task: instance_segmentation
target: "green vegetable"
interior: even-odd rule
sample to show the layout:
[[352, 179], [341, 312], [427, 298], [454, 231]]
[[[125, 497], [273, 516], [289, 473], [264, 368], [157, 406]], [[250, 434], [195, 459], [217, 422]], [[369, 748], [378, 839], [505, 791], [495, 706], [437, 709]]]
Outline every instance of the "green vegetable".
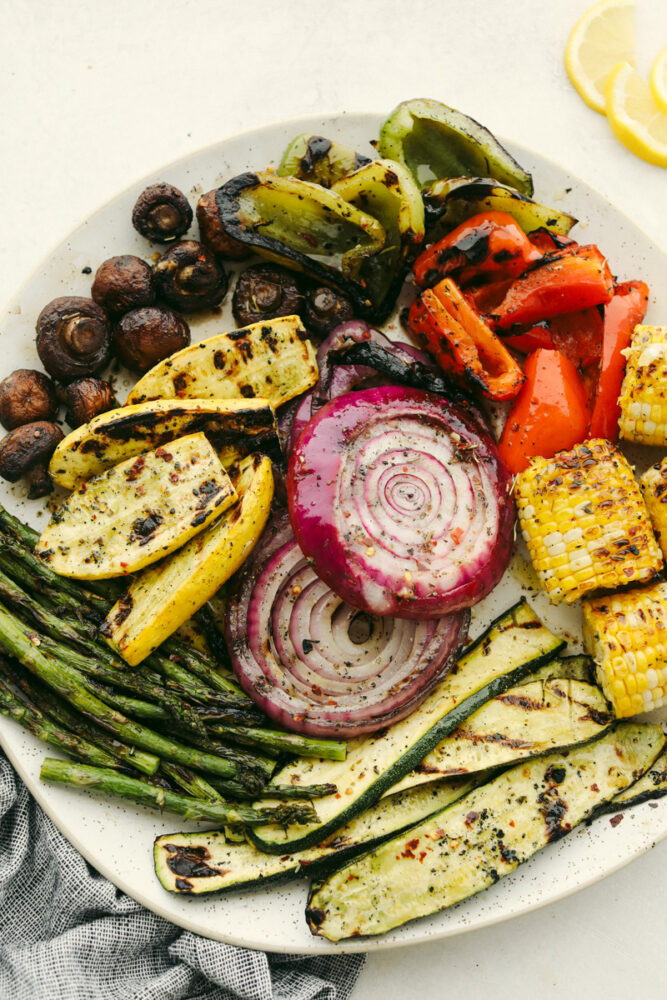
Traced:
[[221, 225], [228, 235], [264, 257], [338, 288], [353, 301], [360, 314], [375, 317], [379, 304], [367, 292], [363, 284], [363, 268], [370, 258], [384, 251], [387, 239], [383, 226], [376, 219], [345, 201], [340, 195], [308, 182], [269, 173], [245, 173], [232, 179], [215, 192]]
[[649, 768], [666, 741], [659, 726], [627, 723], [590, 744], [567, 752], [551, 754], [513, 767], [427, 820], [345, 866], [311, 890], [306, 914], [312, 933], [336, 941], [350, 937], [381, 934], [412, 919], [440, 911], [492, 885], [551, 842], [557, 840], [595, 812], [634, 780], [635, 775]]
[[534, 201], [514, 188], [487, 177], [456, 177], [436, 181], [423, 192], [429, 219], [429, 239], [436, 242], [467, 219], [486, 211], [503, 211], [512, 216], [526, 234], [544, 228], [556, 234], [567, 235], [577, 221], [573, 216]]
[[335, 182], [369, 162], [369, 158], [362, 156], [344, 145], [321, 136], [302, 134], [295, 137], [286, 148], [276, 172], [279, 176], [289, 176], [316, 183], [329, 189]]
[[454, 177], [492, 177], [504, 184], [509, 184], [528, 196], [533, 192], [532, 178], [497, 141], [491, 132], [469, 117], [437, 101], [429, 99], [415, 99], [400, 103], [383, 124], [377, 149], [381, 156], [401, 162], [408, 168], [419, 186], [423, 188], [440, 179]]
[[251, 835], [256, 846], [268, 853], [289, 853], [312, 846], [370, 806], [412, 769], [439, 743], [482, 705], [558, 654], [565, 644], [543, 625], [525, 602], [521, 601], [493, 623], [479, 639], [469, 647], [448, 675], [416, 711], [381, 734], [349, 741], [346, 761], [301, 760], [290, 764], [273, 776], [272, 783], [297, 785], [331, 783], [337, 785], [339, 794], [318, 800], [319, 823], [302, 829], [257, 828]]
[[242, 805], [230, 805], [221, 801], [208, 801], [174, 793], [139, 779], [130, 777], [112, 770], [77, 764], [53, 758], [44, 758], [40, 774], [41, 779], [75, 787], [93, 788], [111, 796], [127, 799], [136, 803], [180, 814], [190, 820], [213, 820], [220, 823], [243, 824], [274, 822], [302, 823], [312, 821], [314, 810], [310, 804], [303, 802], [282, 804], [274, 810], [258, 810]]

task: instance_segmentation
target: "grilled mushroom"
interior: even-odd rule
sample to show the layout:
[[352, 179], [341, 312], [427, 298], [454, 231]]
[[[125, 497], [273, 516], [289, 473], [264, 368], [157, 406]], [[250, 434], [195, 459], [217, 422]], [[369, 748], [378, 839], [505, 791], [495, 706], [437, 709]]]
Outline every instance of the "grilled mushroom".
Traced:
[[120, 255], [104, 261], [97, 270], [91, 291], [92, 298], [111, 316], [118, 316], [132, 309], [153, 304], [155, 297], [152, 267], [141, 258], [130, 255]]
[[123, 316], [115, 327], [113, 335], [114, 350], [121, 362], [131, 369], [140, 372], [145, 372], [158, 362], [190, 344], [190, 330], [186, 321], [169, 309], [156, 307], [147, 307], [130, 311]]
[[338, 291], [326, 286], [319, 286], [306, 291], [303, 317], [304, 323], [309, 333], [325, 337], [337, 326], [354, 318], [354, 309], [352, 303]]
[[155, 281], [158, 292], [167, 302], [185, 312], [194, 312], [217, 305], [223, 298], [227, 289], [227, 280], [224, 270], [210, 250], [199, 242], [189, 240], [177, 243], [163, 254], [155, 266]]
[[159, 183], [148, 187], [141, 193], [134, 206], [132, 214], [132, 224], [137, 231], [152, 242], [163, 243], [172, 242], [184, 234], [190, 226], [193, 216], [191, 207], [185, 196], [179, 189], [168, 183]]
[[196, 209], [196, 214], [200, 232], [201, 241], [217, 254], [226, 258], [240, 260], [248, 257], [250, 252], [247, 247], [227, 235], [222, 227], [215, 198], [215, 189], [200, 197]]
[[17, 427], [0, 441], [0, 476], [12, 483], [18, 481], [21, 477], [25, 477], [29, 486], [28, 499], [36, 499], [50, 493], [53, 487], [47, 470], [49, 461], [56, 447], [63, 438], [63, 433], [55, 423], [44, 421], [40, 421]]
[[233, 294], [232, 307], [236, 322], [242, 326], [287, 315], [298, 314], [303, 306], [303, 296], [292, 274], [285, 269], [272, 264], [262, 264], [248, 268], [240, 274]]
[[4, 427], [10, 430], [27, 423], [43, 420], [53, 420], [57, 415], [59, 405], [54, 385], [48, 377], [41, 372], [35, 370], [17, 369], [0, 382], [0, 421]]
[[71, 427], [75, 428], [92, 420], [95, 416], [118, 406], [113, 388], [107, 381], [94, 377], [88, 377], [76, 380], [68, 385], [63, 392], [64, 400], [67, 406], [66, 420]]
[[97, 373], [105, 367], [110, 358], [110, 323], [104, 310], [91, 299], [73, 296], [55, 298], [43, 309], [38, 318], [36, 328], [37, 337], [36, 342], [38, 355], [48, 373], [65, 383], [76, 378]]

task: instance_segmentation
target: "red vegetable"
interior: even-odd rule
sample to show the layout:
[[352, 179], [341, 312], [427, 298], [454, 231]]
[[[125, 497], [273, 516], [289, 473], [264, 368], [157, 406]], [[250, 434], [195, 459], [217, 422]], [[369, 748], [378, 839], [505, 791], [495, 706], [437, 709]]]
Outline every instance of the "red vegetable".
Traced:
[[525, 378], [521, 368], [501, 341], [469, 304], [451, 279], [445, 279], [432, 289], [425, 290], [419, 299], [414, 302], [409, 314], [410, 327], [417, 337], [436, 359], [444, 371], [477, 387], [490, 399], [504, 400], [516, 397]]
[[498, 457], [496, 445], [460, 408], [424, 391], [399, 387], [381, 387], [352, 393], [330, 402], [315, 415], [302, 434], [290, 458], [287, 483], [290, 516], [299, 544], [321, 578], [349, 604], [372, 613], [415, 619], [435, 618], [476, 603], [496, 585], [507, 564], [511, 550], [514, 509], [508, 492], [509, 479]]
[[502, 211], [487, 211], [472, 217], [454, 229], [445, 237], [422, 252], [416, 261], [413, 269], [416, 283], [422, 288], [431, 286], [454, 271], [464, 272], [463, 281], [485, 274], [496, 274], [500, 276], [512, 276], [521, 274], [530, 263], [538, 260], [543, 255], [531, 242], [512, 216]]
[[613, 296], [614, 282], [606, 260], [595, 245], [568, 247], [548, 256], [540, 263], [516, 279], [509, 289], [502, 303], [494, 312], [493, 316], [499, 328], [506, 329], [515, 324], [528, 325], [565, 313], [569, 313], [607, 302]]
[[528, 238], [532, 244], [540, 250], [543, 254], [547, 254], [564, 247], [576, 245], [574, 240], [568, 236], [562, 234], [558, 234], [546, 228], [539, 228], [528, 234]]
[[574, 365], [558, 350], [538, 349], [527, 358], [524, 367], [526, 381], [509, 414], [498, 447], [501, 458], [510, 471], [515, 474], [528, 467], [530, 458], [534, 456], [552, 457], [557, 451], [568, 449], [586, 438], [590, 418], [586, 390]]
[[517, 329], [511, 328], [509, 335], [503, 336], [502, 341], [507, 347], [524, 354], [528, 354], [539, 348], [550, 349], [555, 349], [550, 325], [546, 320], [526, 328], [517, 327]]
[[227, 606], [227, 639], [235, 672], [245, 691], [272, 719], [290, 729], [315, 736], [355, 737], [382, 729], [412, 713], [448, 671], [467, 632], [470, 612], [460, 611], [436, 620], [419, 622], [367, 615], [348, 605], [319, 578], [299, 548], [285, 512], [266, 531], [259, 546], [243, 568]]
[[600, 372], [590, 428], [590, 437], [600, 437], [615, 442], [618, 437], [618, 421], [620, 414], [618, 403], [625, 367], [625, 358], [621, 352], [629, 346], [634, 327], [642, 322], [647, 308], [649, 291], [648, 287], [643, 281], [631, 281], [617, 286], [613, 298], [605, 307]]
[[596, 306], [591, 308], [563, 314], [552, 318], [550, 322], [554, 347], [562, 352], [576, 367], [583, 368], [599, 364], [602, 349], [603, 321], [600, 309]]
[[485, 315], [493, 312], [496, 307], [500, 305], [512, 283], [513, 278], [490, 282], [476, 287], [465, 288], [465, 296], [478, 313]]

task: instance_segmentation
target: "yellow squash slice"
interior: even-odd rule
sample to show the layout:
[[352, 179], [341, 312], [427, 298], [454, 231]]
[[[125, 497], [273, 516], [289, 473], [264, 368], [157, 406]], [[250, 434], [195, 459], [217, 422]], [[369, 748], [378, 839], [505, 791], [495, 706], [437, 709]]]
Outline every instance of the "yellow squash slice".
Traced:
[[129, 458], [164, 445], [177, 438], [196, 432], [204, 432], [218, 448], [244, 449], [244, 453], [279, 447], [274, 412], [266, 398], [250, 399], [171, 399], [151, 401], [122, 407], [103, 413], [73, 431], [60, 442], [50, 462], [49, 473], [55, 483], [67, 489], [75, 489], [79, 483]]
[[130, 393], [127, 402], [131, 404], [153, 399], [190, 398], [265, 398], [275, 408], [307, 390], [317, 381], [318, 369], [314, 350], [299, 316], [293, 315], [254, 324], [198, 342], [159, 363], [142, 377]]
[[82, 484], [59, 508], [37, 543], [36, 552], [60, 575], [83, 579], [98, 579], [129, 574], [156, 562], [187, 542], [237, 501], [237, 494], [214, 449], [202, 432], [177, 439], [167, 446], [130, 459]]
[[273, 493], [273, 477], [270, 459], [259, 455], [251, 455], [241, 461], [233, 477], [240, 503], [171, 557], [141, 573], [111, 610], [101, 629], [110, 645], [131, 665], [138, 664], [210, 599], [221, 586], [239, 567], [252, 550], [262, 532], [269, 514]]

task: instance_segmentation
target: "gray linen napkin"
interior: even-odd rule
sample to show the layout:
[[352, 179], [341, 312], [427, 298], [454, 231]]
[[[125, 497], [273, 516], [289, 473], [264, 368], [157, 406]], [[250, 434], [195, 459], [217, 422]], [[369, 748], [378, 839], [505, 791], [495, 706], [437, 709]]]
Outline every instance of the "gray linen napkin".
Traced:
[[347, 1000], [363, 966], [364, 955], [316, 956], [273, 955], [233, 947], [192, 934], [149, 912], [102, 877], [72, 848], [34, 801], [0, 749], [0, 1000], [261, 1000]]

